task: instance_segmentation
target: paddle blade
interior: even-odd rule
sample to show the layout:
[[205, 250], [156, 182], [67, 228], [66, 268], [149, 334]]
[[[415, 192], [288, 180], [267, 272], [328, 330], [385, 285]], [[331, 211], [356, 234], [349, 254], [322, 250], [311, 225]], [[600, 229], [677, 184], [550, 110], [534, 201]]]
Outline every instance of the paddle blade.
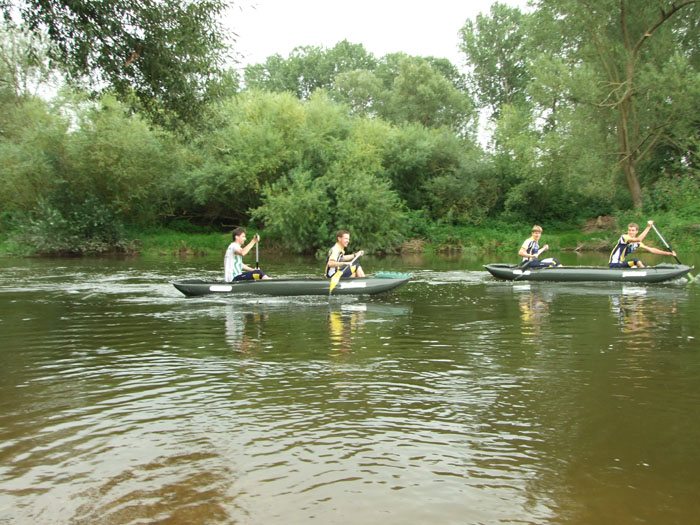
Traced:
[[336, 271], [331, 278], [330, 283], [330, 288], [329, 293], [332, 292], [338, 283], [343, 273], [343, 269], [341, 268]]

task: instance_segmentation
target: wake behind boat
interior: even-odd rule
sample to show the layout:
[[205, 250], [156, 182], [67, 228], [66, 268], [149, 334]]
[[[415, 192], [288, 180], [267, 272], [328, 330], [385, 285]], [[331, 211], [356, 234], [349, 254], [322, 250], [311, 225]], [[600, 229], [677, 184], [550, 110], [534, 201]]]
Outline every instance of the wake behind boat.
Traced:
[[661, 264], [644, 268], [618, 268], [575, 266], [542, 267], [521, 269], [519, 265], [511, 264], [488, 264], [483, 267], [496, 278], [508, 280], [549, 281], [560, 282], [598, 282], [602, 281], [648, 283], [655, 283], [673, 280], [684, 276], [690, 272], [692, 267], [679, 264]]
[[[322, 278], [305, 278], [301, 279], [275, 279], [226, 282], [218, 281], [206, 281], [199, 279], [189, 279], [173, 282], [174, 287], [187, 296], [199, 296], [213, 294], [243, 294], [285, 296], [314, 295], [329, 295], [330, 280]], [[393, 278], [371, 277], [342, 279], [334, 289], [331, 295], [372, 295], [391, 291], [405, 284], [409, 280], [408, 276], [398, 276]]]

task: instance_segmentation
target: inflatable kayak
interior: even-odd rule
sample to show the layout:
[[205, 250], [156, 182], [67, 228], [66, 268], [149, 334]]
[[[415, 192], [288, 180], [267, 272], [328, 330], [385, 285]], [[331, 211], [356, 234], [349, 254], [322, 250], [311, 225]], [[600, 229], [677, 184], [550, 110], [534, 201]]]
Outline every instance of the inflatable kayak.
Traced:
[[[199, 296], [213, 294], [243, 294], [285, 296], [310, 295], [329, 295], [330, 280], [322, 278], [304, 278], [302, 279], [269, 279], [265, 280], [225, 282], [219, 281], [206, 281], [198, 279], [189, 279], [173, 282], [174, 286], [186, 296]], [[366, 278], [355, 278], [341, 279], [330, 295], [371, 295], [392, 291], [408, 282], [409, 277], [388, 278], [364, 277]]]
[[487, 271], [497, 278], [506, 280], [576, 282], [612, 281], [618, 282], [653, 283], [668, 281], [679, 278], [689, 273], [692, 268], [685, 265], [661, 264], [644, 268], [622, 268], [622, 269], [603, 267], [565, 266], [521, 269], [517, 264], [489, 264], [484, 266]]

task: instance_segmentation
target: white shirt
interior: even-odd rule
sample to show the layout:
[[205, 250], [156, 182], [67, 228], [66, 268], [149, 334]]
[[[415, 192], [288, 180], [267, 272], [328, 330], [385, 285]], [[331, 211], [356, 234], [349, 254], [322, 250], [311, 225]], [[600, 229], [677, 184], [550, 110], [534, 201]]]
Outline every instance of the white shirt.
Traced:
[[224, 282], [231, 282], [238, 275], [242, 274], [242, 256], [236, 253], [242, 249], [238, 243], [232, 242], [228, 247], [226, 251], [224, 265]]

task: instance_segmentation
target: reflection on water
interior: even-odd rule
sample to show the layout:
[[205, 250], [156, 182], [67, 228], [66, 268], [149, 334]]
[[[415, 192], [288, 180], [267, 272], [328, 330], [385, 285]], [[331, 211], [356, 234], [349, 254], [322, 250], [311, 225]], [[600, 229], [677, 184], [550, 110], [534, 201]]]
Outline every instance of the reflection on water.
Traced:
[[[442, 261], [438, 268], [413, 270], [415, 278], [396, 293], [378, 297], [298, 298], [183, 298], [169, 283], [178, 278], [221, 274], [219, 260], [210, 262], [84, 261], [0, 261], [0, 329], [0, 523], [475, 523], [667, 523], [689, 523], [697, 518], [700, 462], [700, 357], [697, 344], [700, 288], [671, 285], [640, 287], [497, 282], [480, 270], [464, 270], [458, 262]], [[305, 275], [305, 268], [272, 267], [273, 273]], [[318, 271], [313, 260], [307, 274]]]
[[346, 353], [352, 351], [353, 345], [353, 335], [357, 330], [365, 321], [366, 306], [361, 304], [351, 306], [345, 308], [329, 309], [328, 316], [328, 325], [331, 344], [331, 348], [336, 351], [342, 353]]
[[678, 312], [677, 299], [676, 295], [670, 295], [661, 300], [660, 296], [648, 293], [649, 289], [645, 287], [637, 287], [629, 286], [623, 288], [620, 293], [610, 294], [610, 305], [611, 311], [616, 317], [621, 330], [625, 335], [625, 341], [626, 347], [632, 350], [643, 350], [649, 347], [649, 343], [654, 340], [654, 331], [657, 325], [657, 318], [662, 317], [669, 318], [675, 316]]
[[264, 326], [263, 326], [268, 317], [264, 311], [249, 311], [241, 310], [240, 305], [228, 304], [224, 306], [225, 312], [225, 326], [226, 340], [233, 350], [245, 353], [250, 353], [260, 348]]
[[527, 344], [542, 344], [542, 326], [546, 321], [549, 311], [549, 302], [543, 299], [542, 293], [538, 291], [531, 291], [533, 292], [520, 294], [518, 302], [522, 324], [522, 328], [523, 342]]
[[[645, 332], [651, 329], [649, 325], [649, 320], [645, 314], [645, 297], [646, 289], [641, 288], [638, 292], [630, 292], [622, 294], [614, 294], [610, 296], [611, 311], [617, 316], [621, 328], [625, 333], [633, 336], [638, 335], [645, 338]], [[630, 342], [635, 341], [633, 338]]]

